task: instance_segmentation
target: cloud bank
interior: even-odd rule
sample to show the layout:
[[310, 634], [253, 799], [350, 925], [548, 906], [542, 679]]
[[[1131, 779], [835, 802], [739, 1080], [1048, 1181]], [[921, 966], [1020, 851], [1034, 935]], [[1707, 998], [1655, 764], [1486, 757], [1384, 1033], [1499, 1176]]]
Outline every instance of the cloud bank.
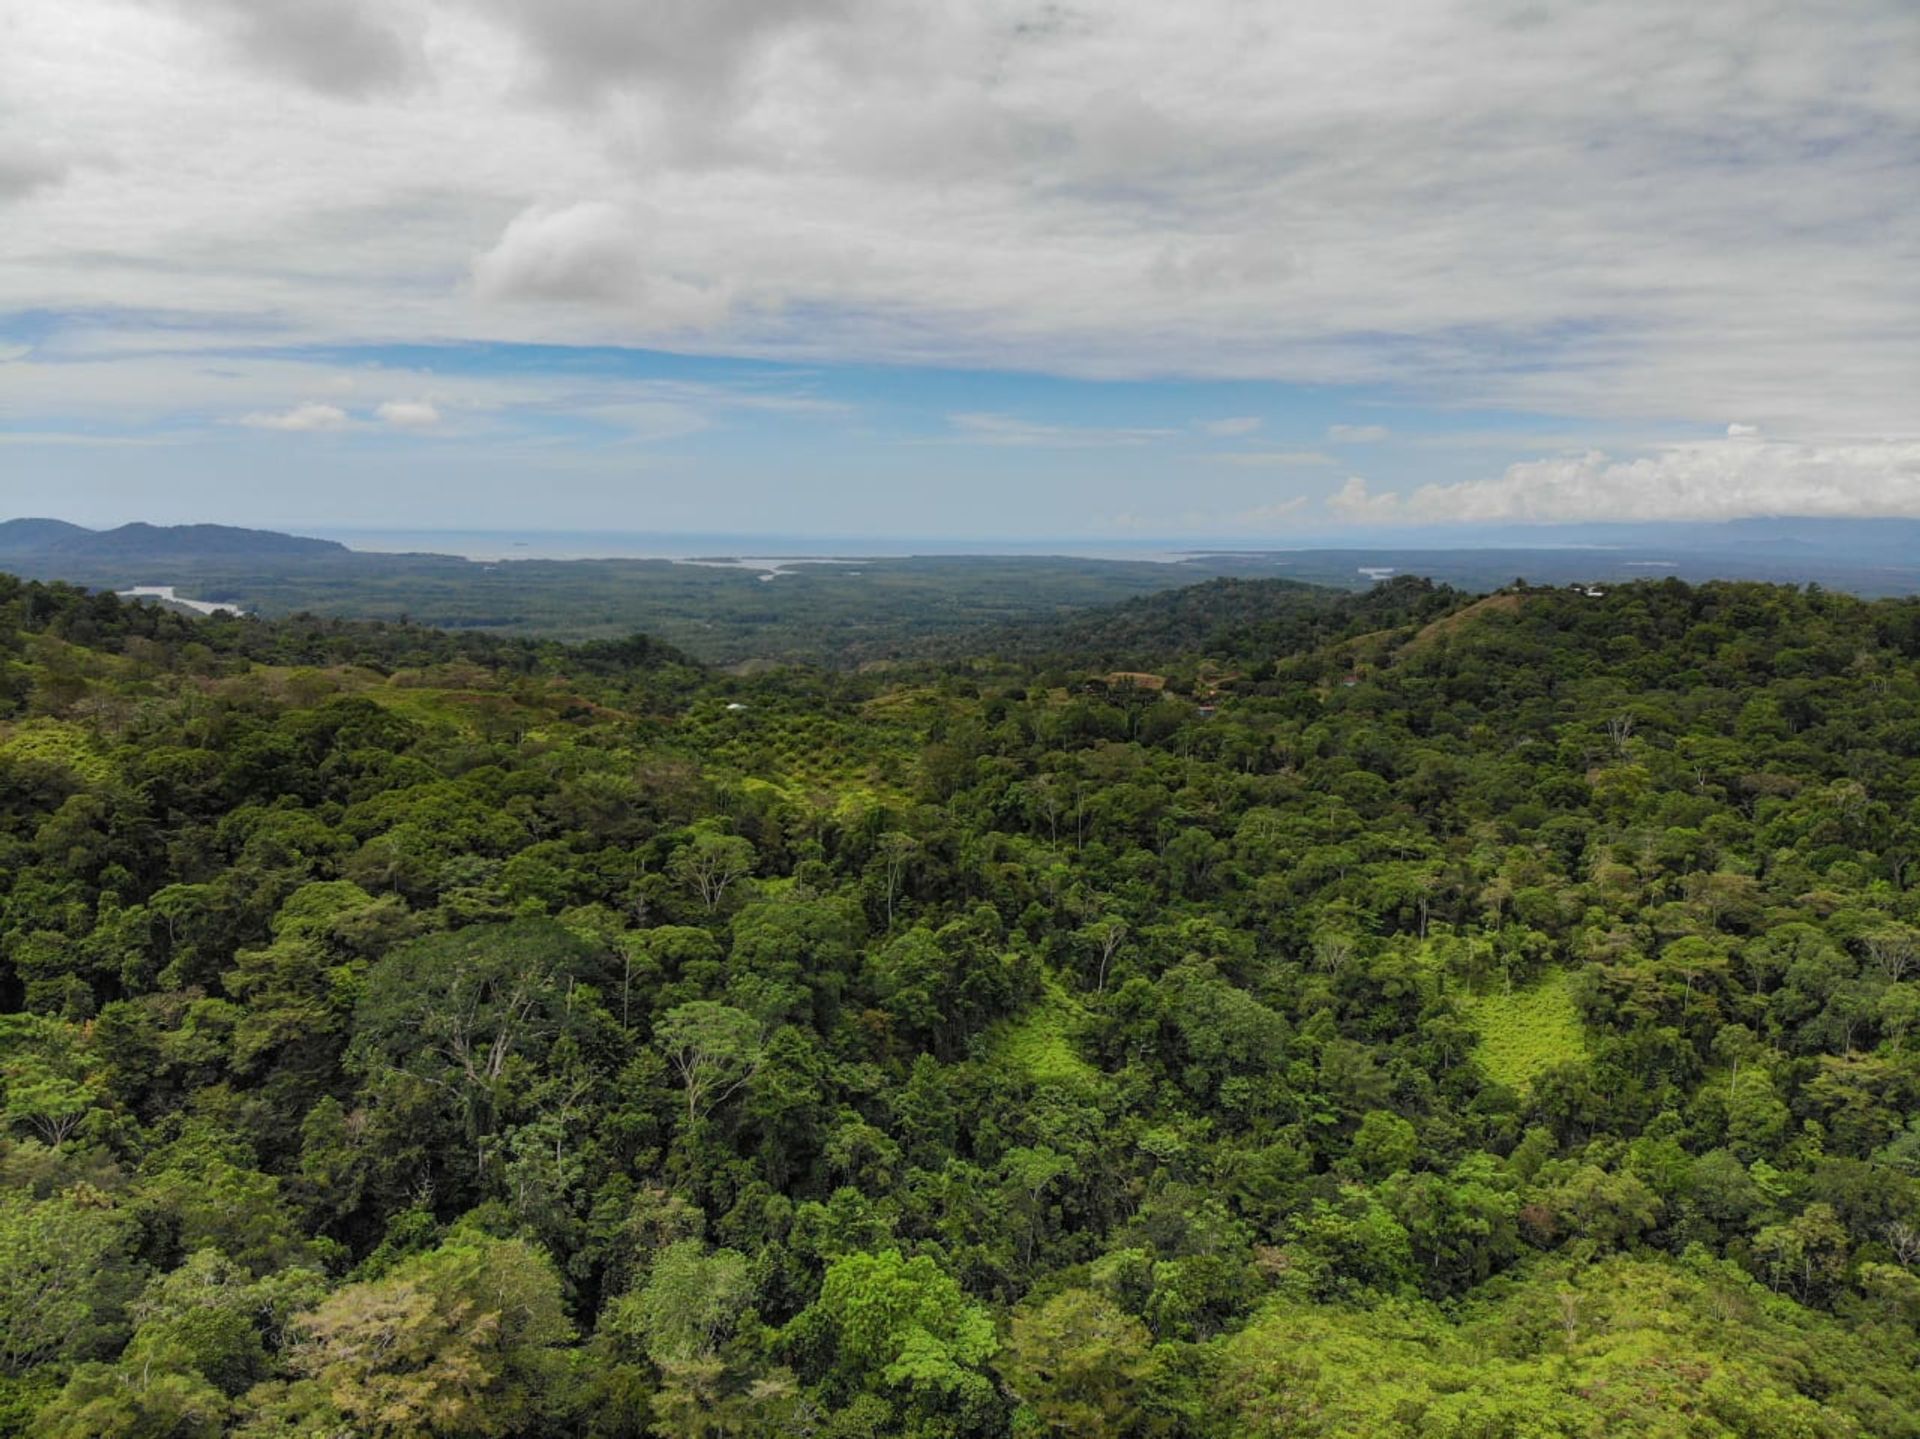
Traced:
[[1425, 523], [1723, 520], [1756, 515], [1837, 517], [1920, 516], [1920, 441], [1826, 446], [1761, 442], [1737, 438], [1673, 447], [1648, 457], [1615, 461], [1599, 451], [1514, 464], [1498, 477], [1375, 493], [1362, 477], [1350, 477], [1328, 501], [1328, 509], [1343, 520], [1376, 524]]
[[[130, 355], [200, 345], [229, 351], [407, 344], [626, 346], [814, 364], [947, 367], [1107, 379], [1269, 383], [1329, 397], [1315, 422], [1283, 433], [1238, 395], [1172, 420], [1199, 449], [1262, 432], [1276, 457], [1331, 446], [1370, 479], [1331, 502], [1379, 515], [1517, 516], [1774, 507], [1824, 513], [1911, 504], [1909, 445], [1920, 437], [1920, 103], [1911, 0], [1863, 0], [1837, 10], [1705, 0], [1693, 4], [1390, 0], [1378, 5], [1052, 0], [170, 0], [12, 0], [0, 58], [0, 340], [9, 314], [115, 331]], [[1641, 452], [1492, 464], [1474, 478], [1384, 475], [1407, 427], [1362, 422], [1334, 396], [1362, 391], [1426, 408], [1551, 417], [1571, 430], [1634, 426], [1655, 440]], [[1036, 449], [1131, 445], [1059, 416], [1010, 420], [984, 403], [948, 427], [958, 439]], [[104, 363], [29, 378], [15, 394], [60, 390], [58, 407], [18, 419], [77, 426], [126, 408]], [[239, 396], [218, 421], [288, 431], [325, 428], [302, 393]], [[64, 357], [39, 338], [19, 370], [54, 371]], [[1292, 464], [1250, 453], [1207, 473]], [[1657, 443], [1713, 430], [1727, 445]]]
[[242, 417], [239, 423], [252, 428], [295, 433], [342, 430], [348, 427], [350, 419], [346, 411], [335, 405], [308, 401], [281, 412], [252, 412]]
[[439, 410], [432, 402], [421, 400], [394, 400], [381, 403], [375, 411], [378, 418], [388, 424], [403, 429], [425, 430], [439, 424], [442, 418]]

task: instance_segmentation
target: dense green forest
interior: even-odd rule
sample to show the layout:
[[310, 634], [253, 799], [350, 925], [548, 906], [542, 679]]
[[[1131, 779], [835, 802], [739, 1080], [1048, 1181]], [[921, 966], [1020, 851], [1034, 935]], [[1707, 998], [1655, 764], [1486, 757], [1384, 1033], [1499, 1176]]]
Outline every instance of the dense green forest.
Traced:
[[[1205, 550], [1133, 558], [1030, 554], [844, 554], [824, 560], [805, 541], [767, 542], [773, 554], [813, 553], [771, 575], [720, 553], [694, 563], [655, 558], [471, 560], [452, 554], [359, 552], [333, 542], [216, 525], [129, 525], [100, 533], [53, 520], [0, 520], [0, 571], [112, 590], [148, 584], [275, 619], [306, 613], [571, 641], [614, 640], [642, 630], [709, 664], [745, 668], [794, 662], [842, 669], [898, 661], [951, 660], [983, 654], [1086, 665], [1104, 647], [1151, 638], [1205, 638], [1224, 628], [1264, 630], [1259, 639], [1292, 652], [1313, 634], [1281, 616], [1372, 588], [1378, 574], [1419, 574], [1462, 590], [1487, 591], [1521, 573], [1548, 583], [1619, 583], [1655, 574], [1698, 581], [1729, 578], [1809, 583], [1869, 596], [1920, 594], [1920, 524], [1899, 521], [1851, 522], [1833, 534], [1811, 519], [1795, 527], [1820, 541], [1736, 532], [1542, 548]], [[1215, 578], [1254, 582], [1236, 592], [1189, 588]]]
[[[929, 653], [969, 652], [964, 638], [1018, 622], [1045, 621], [1224, 573], [1273, 571], [1272, 561], [1256, 557], [1169, 563], [1046, 556], [916, 556], [794, 564], [774, 577], [716, 555], [711, 562], [684, 563], [666, 559], [515, 559], [481, 563], [453, 555], [361, 552], [269, 532], [212, 527], [129, 527], [103, 534], [59, 525], [51, 542], [42, 535], [49, 522], [0, 521], [0, 570], [112, 590], [147, 584], [171, 586], [184, 596], [277, 618], [306, 613], [576, 641], [618, 639], [638, 629], [674, 643], [708, 663], [730, 665], [792, 661], [844, 667]], [[1347, 564], [1340, 580], [1359, 578]]]
[[1600, 595], [1517, 586], [1483, 599], [1410, 579], [1337, 600], [1289, 586], [1204, 586], [1004, 639], [987, 654], [866, 673], [795, 668], [731, 677], [643, 637], [580, 646], [339, 620], [199, 621], [67, 587], [0, 581], [0, 1435], [197, 1436], [1165, 1436], [1169, 1439], [1920, 1436], [1920, 604], [1748, 584], [1637, 583]]

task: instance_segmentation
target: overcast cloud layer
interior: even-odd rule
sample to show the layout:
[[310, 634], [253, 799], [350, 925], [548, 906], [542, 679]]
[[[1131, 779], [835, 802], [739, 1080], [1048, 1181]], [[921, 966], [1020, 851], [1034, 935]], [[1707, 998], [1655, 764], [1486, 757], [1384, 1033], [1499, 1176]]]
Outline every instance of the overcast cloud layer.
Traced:
[[[1035, 475], [1068, 474], [1055, 523], [1286, 532], [1315, 523], [1920, 513], [1920, 12], [1910, 0], [1844, 4], [1247, 3], [1020, 0], [8, 0], [0, 9], [0, 441], [0, 511], [27, 511], [42, 479], [7, 457], [100, 441], [200, 446], [209, 465], [258, 463], [259, 445], [404, 444], [415, 474], [454, 473], [465, 446], [514, 440], [550, 457], [557, 416], [631, 442], [609, 473], [644, 474], [652, 448], [772, 414], [812, 416], [802, 477], [826, 488], [836, 445], [872, 450], [890, 426], [860, 385], [600, 378], [348, 362], [391, 345], [613, 346], [782, 361], [799, 377], [849, 366], [1033, 372], [1091, 380], [1252, 382], [1339, 398], [1289, 431], [1235, 399], [1148, 421], [954, 403], [888, 452], [898, 474], [947, 485], [1015, 450]], [[1551, 421], [1563, 445], [1512, 432], [1463, 449], [1353, 411], [1355, 398], [1434, 414], [1474, 412]], [[948, 494], [890, 521], [951, 526], [965, 510]], [[715, 486], [720, 504], [774, 503], [737, 476]], [[1177, 479], [1183, 511], [1153, 512], [1154, 489]], [[676, 484], [702, 463], [691, 449], [674, 457]]]

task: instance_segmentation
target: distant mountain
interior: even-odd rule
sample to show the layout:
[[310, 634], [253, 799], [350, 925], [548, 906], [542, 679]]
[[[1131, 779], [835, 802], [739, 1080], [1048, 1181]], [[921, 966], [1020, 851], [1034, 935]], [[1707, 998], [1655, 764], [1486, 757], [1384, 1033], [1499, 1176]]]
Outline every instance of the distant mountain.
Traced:
[[0, 557], [54, 551], [63, 545], [95, 536], [96, 532], [64, 521], [42, 518], [22, 518], [0, 522]]
[[34, 561], [36, 569], [50, 563], [123, 564], [166, 564], [197, 561], [310, 560], [340, 557], [352, 553], [339, 542], [215, 524], [160, 526], [138, 522], [99, 532], [54, 519], [23, 518], [0, 522], [0, 559], [18, 570], [20, 561]]

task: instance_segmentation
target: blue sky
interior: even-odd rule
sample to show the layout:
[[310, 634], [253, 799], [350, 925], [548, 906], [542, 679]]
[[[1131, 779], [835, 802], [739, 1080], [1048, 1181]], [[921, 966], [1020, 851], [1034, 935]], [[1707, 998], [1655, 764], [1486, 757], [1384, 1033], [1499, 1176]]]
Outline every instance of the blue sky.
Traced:
[[1721, 0], [1688, 5], [1297, 4], [1040, 0], [713, 0], [701, 6], [586, 0], [20, 0], [0, 61], [0, 513], [346, 528], [583, 528], [850, 536], [1275, 541], [1361, 531], [1601, 520], [1920, 512], [1920, 109], [1910, 71], [1920, 17], [1900, 0], [1815, 16]]
[[[1361, 469], [1386, 483], [1467, 479], [1567, 440], [1568, 422], [1538, 415], [1441, 409], [1396, 400], [1385, 386], [1297, 386], [1263, 380], [1078, 378], [1018, 371], [753, 360], [601, 346], [457, 344], [169, 350], [162, 338], [111, 363], [174, 366], [235, 377], [266, 367], [296, 369], [313, 398], [276, 410], [224, 411], [218, 403], [104, 425], [83, 409], [47, 417], [54, 430], [17, 430], [9, 462], [54, 473], [85, 467], [84, 485], [46, 487], [38, 507], [87, 524], [206, 518], [311, 528], [583, 528], [850, 536], [1144, 540], [1281, 538], [1351, 529], [1323, 500]], [[61, 323], [39, 315], [7, 336], [32, 335], [48, 367], [96, 364], [92, 358], [61, 359]], [[422, 405], [418, 423], [383, 418], [383, 406]], [[1608, 427], [1581, 421], [1582, 443], [1599, 443]], [[14, 508], [32, 510], [37, 485], [28, 482]]]

